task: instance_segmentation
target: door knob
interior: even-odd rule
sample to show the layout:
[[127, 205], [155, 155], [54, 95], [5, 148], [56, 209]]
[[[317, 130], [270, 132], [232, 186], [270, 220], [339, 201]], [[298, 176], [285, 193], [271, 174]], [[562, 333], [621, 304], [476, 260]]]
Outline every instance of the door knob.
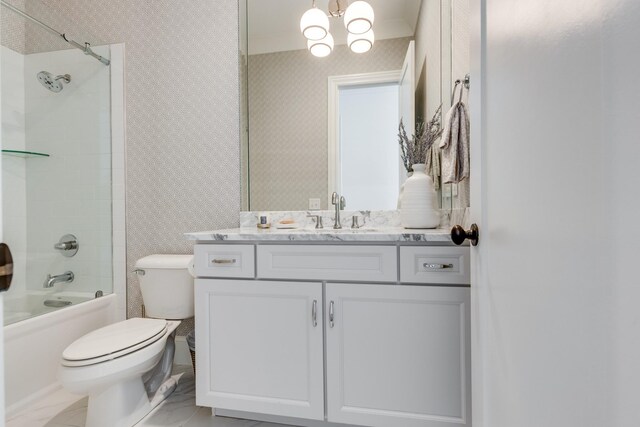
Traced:
[[0, 292], [7, 291], [10, 287], [12, 279], [13, 273], [13, 261], [11, 252], [8, 246], [4, 243], [0, 243]]
[[451, 238], [453, 242], [457, 245], [461, 245], [467, 238], [473, 246], [477, 246], [479, 238], [479, 231], [478, 227], [475, 223], [471, 225], [470, 230], [465, 230], [461, 225], [456, 225], [452, 228], [451, 233]]

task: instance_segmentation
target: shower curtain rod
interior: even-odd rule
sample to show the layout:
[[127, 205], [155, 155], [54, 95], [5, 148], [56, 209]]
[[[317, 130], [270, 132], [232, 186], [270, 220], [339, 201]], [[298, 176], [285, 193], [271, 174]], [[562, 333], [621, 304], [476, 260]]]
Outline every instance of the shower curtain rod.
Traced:
[[110, 60], [95, 53], [91, 48], [89, 43], [85, 42], [84, 46], [72, 40], [68, 39], [64, 33], [61, 33], [44, 23], [20, 10], [3, 0], [0, 0], [0, 4], [6, 7], [13, 12], [22, 16], [28, 20], [38, 25], [47, 31], [59, 37], [67, 43], [76, 48], [84, 52], [85, 55], [91, 56], [108, 66], [110, 64]]

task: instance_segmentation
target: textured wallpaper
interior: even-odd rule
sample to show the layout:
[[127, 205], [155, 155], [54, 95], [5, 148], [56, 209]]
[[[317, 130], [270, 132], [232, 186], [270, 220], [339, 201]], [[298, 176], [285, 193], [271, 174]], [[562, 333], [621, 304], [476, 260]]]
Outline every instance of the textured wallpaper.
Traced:
[[[137, 259], [153, 253], [192, 253], [192, 244], [182, 237], [184, 232], [237, 226], [240, 203], [239, 165], [238, 44], [238, 0], [195, 0], [185, 1], [163, 0], [54, 0], [28, 1], [27, 10], [37, 16], [48, 14], [47, 22], [73, 34], [75, 38], [98, 44], [124, 42], [126, 46], [125, 72], [127, 121], [126, 176], [128, 317], [139, 316], [142, 302], [136, 277], [131, 272]], [[48, 33], [28, 32], [26, 46], [28, 53], [48, 49]], [[178, 333], [183, 334], [193, 325], [184, 325]]]
[[249, 159], [251, 210], [307, 210], [309, 198], [321, 198], [322, 209], [327, 209], [327, 115], [327, 78], [331, 76], [401, 69], [410, 38], [378, 40], [370, 52], [360, 55], [352, 53], [345, 45], [337, 46], [328, 58], [316, 58], [306, 50], [291, 51], [249, 56]]
[[[19, 17], [13, 12], [4, 7], [0, 7], [0, 41], [1, 45], [21, 54], [25, 54], [25, 37], [26, 25], [25, 20]], [[8, 2], [23, 11], [25, 7], [25, 0], [12, 0]]]

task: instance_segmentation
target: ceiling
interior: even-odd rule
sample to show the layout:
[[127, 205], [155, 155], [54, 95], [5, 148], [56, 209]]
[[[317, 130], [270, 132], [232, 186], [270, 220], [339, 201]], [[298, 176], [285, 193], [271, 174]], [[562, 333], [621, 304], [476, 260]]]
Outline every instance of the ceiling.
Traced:
[[[248, 26], [249, 54], [255, 54], [291, 50], [306, 49], [306, 40], [299, 30], [299, 21], [304, 12], [312, 6], [312, 0], [248, 0]], [[367, 0], [374, 10], [375, 20], [373, 27], [376, 39], [384, 39], [413, 36], [420, 6], [422, 0]], [[346, 44], [347, 33], [341, 18], [330, 18], [330, 31], [334, 38], [336, 44]], [[327, 11], [328, 0], [317, 0], [315, 5], [322, 10]]]

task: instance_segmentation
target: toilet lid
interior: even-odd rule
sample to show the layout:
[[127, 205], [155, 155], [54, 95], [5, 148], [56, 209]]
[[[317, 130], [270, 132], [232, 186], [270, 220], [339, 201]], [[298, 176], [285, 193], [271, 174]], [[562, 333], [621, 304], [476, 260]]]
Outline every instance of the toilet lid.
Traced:
[[96, 330], [87, 334], [75, 341], [63, 351], [63, 366], [83, 366], [117, 358], [135, 351], [152, 343], [164, 336], [167, 328], [167, 321], [162, 319], [132, 318]]

